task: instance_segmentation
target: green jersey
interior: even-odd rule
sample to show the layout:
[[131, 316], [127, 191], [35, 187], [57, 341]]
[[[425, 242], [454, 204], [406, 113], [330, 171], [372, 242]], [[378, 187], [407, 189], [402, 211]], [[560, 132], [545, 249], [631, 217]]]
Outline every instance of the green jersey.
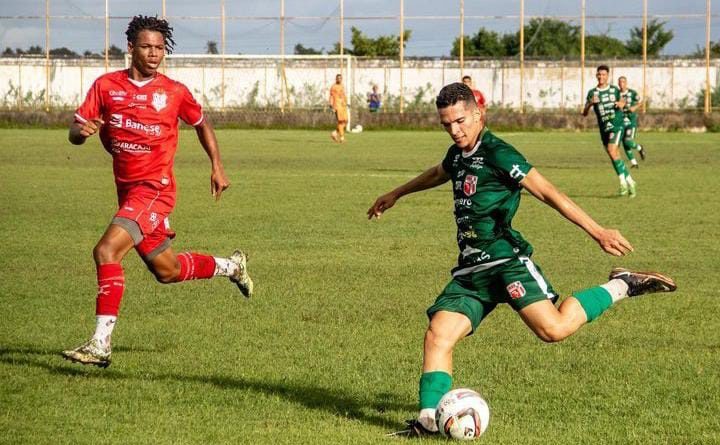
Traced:
[[624, 115], [620, 110], [616, 108], [615, 103], [621, 99], [620, 89], [613, 85], [609, 85], [602, 89], [595, 87], [588, 91], [586, 101], [592, 104], [594, 95], [599, 98], [599, 102], [592, 105], [598, 122], [599, 128], [601, 132], [609, 132], [622, 130], [623, 126]]
[[442, 168], [450, 177], [453, 185], [454, 211], [457, 227], [457, 240], [459, 249], [458, 264], [452, 271], [453, 277], [486, 270], [522, 255], [529, 256], [532, 252], [532, 246], [510, 225], [519, 205], [521, 188], [520, 183], [532, 168], [526, 159], [513, 147], [495, 136], [486, 128], [481, 133], [478, 144], [469, 152], [465, 152], [454, 144], [450, 147], [442, 163]]
[[[623, 93], [621, 90], [621, 97], [625, 100], [626, 104], [623, 110], [624, 115], [626, 119], [626, 126], [637, 127], [637, 113], [630, 110], [630, 107], [636, 106], [641, 100], [640, 96], [635, 90], [629, 89]], [[627, 120], [630, 120], [628, 125]]]

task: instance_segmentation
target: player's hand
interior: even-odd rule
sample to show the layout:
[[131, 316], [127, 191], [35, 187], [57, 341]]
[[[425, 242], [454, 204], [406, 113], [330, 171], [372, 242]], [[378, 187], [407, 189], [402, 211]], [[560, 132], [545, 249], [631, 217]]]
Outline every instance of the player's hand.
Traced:
[[375, 202], [372, 207], [369, 208], [367, 212], [368, 219], [372, 219], [374, 217], [379, 219], [382, 214], [386, 210], [394, 206], [398, 198], [392, 191], [386, 194], [379, 197]]
[[211, 193], [217, 202], [220, 200], [222, 192], [226, 190], [230, 185], [230, 183], [225, 174], [224, 170], [222, 166], [218, 166], [213, 169], [211, 176]]
[[634, 250], [632, 246], [622, 235], [618, 230], [612, 229], [603, 229], [599, 236], [597, 236], [596, 240], [603, 250], [607, 253], [616, 256], [623, 256], [633, 251]]
[[105, 122], [100, 118], [94, 118], [82, 123], [78, 123], [79, 127], [79, 133], [82, 137], [87, 138], [93, 135], [98, 132], [100, 128]]

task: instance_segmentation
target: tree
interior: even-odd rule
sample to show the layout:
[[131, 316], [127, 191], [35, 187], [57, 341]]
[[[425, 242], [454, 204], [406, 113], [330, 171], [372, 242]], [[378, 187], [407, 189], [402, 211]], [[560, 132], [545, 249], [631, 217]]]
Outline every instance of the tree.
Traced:
[[[351, 39], [352, 49], [348, 49], [344, 52], [358, 56], [373, 57], [399, 57], [400, 41], [400, 37], [395, 35], [379, 36], [376, 38], [371, 38], [364, 35], [358, 28], [352, 27], [351, 30], [352, 35]], [[411, 30], [405, 30], [404, 37], [403, 47], [405, 47], [411, 35]], [[329, 54], [339, 54], [340, 43], [335, 43], [334, 48]]]
[[[655, 19], [651, 19], [647, 25], [647, 56], [658, 56], [663, 49], [674, 37], [674, 31], [665, 29], [666, 22]], [[634, 55], [642, 55], [643, 32], [642, 27], [633, 27], [630, 32], [630, 39], [627, 41], [626, 46], [629, 54]]]
[[206, 54], [219, 54], [217, 43], [216, 41], [207, 41], [206, 46]]
[[[476, 34], [472, 37], [464, 36], [464, 55], [468, 57], [501, 57], [506, 56], [506, 49], [502, 44], [500, 35], [496, 32], [488, 30], [484, 28], [480, 28]], [[452, 56], [459, 56], [460, 49], [459, 47], [460, 39], [457, 37], [453, 43], [453, 47], [451, 53]]]
[[79, 57], [79, 54], [71, 50], [66, 47], [62, 47], [58, 48], [54, 48], [49, 51], [50, 56], [69, 57]]
[[322, 50], [317, 50], [311, 47], [306, 47], [301, 44], [302, 43], [297, 43], [294, 48], [294, 54], [297, 55], [317, 55], [322, 54]]
[[580, 27], [555, 19], [541, 19], [535, 18], [530, 20], [529, 24], [525, 26], [524, 33], [525, 45], [524, 49], [526, 55], [531, 56], [560, 58], [579, 54], [580, 44]]
[[123, 58], [125, 54], [125, 51], [114, 45], [111, 45], [108, 49], [108, 57], [113, 58]]
[[11, 47], [6, 47], [2, 54], [2, 57], [10, 57], [15, 56], [15, 54]]
[[[710, 42], [710, 58], [720, 58], [720, 41], [715, 42]], [[706, 51], [705, 47], [696, 46], [696, 51], [691, 54], [692, 57], [699, 58], [706, 58]]]
[[622, 57], [627, 56], [628, 52], [625, 42], [607, 35], [587, 35], [585, 41], [585, 50], [587, 56], [614, 57]]

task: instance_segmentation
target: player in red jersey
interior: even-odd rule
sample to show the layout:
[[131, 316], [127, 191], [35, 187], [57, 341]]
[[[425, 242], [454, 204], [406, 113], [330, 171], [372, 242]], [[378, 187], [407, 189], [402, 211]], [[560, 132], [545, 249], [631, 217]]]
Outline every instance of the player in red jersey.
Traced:
[[237, 249], [228, 259], [189, 252], [176, 254], [170, 246], [175, 234], [170, 228], [168, 217], [175, 206], [176, 191], [173, 164], [178, 138], [178, 118], [194, 127], [200, 143], [211, 160], [210, 193], [218, 200], [230, 184], [224, 172], [214, 131], [186, 86], [157, 72], [166, 52], [170, 53], [174, 44], [172, 29], [165, 20], [154, 17], [136, 16], [131, 21], [126, 32], [132, 63], [129, 69], [105, 74], [95, 81], [84, 102], [78, 109], [69, 131], [70, 143], [82, 145], [88, 137], [98, 133], [103, 146], [112, 155], [119, 209], [92, 252], [97, 268], [96, 331], [91, 339], [75, 349], [63, 351], [62, 355], [71, 361], [103, 367], [109, 366], [111, 353], [110, 338], [116, 322], [124, 289], [124, 276], [121, 260], [134, 247], [160, 283], [169, 283], [220, 276], [229, 277], [247, 298], [253, 293], [253, 283], [247, 272], [247, 256]]
[[478, 90], [473, 87], [472, 78], [468, 75], [462, 76], [462, 83], [466, 85], [470, 88], [472, 92], [476, 102], [479, 108], [485, 108], [486, 104], [485, 99], [482, 93]]

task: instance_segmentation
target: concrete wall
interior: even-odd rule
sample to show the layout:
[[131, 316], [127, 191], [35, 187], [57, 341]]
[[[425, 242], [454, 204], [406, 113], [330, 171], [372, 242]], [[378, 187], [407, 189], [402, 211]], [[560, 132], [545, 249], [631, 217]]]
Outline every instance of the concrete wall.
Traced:
[[[287, 60], [284, 71], [278, 59], [240, 59], [226, 60], [223, 68], [220, 59], [176, 59], [167, 59], [165, 73], [186, 84], [204, 106], [211, 108], [253, 106], [280, 106], [285, 85], [287, 108], [320, 108], [326, 105], [328, 89], [340, 67], [337, 60]], [[524, 106], [533, 109], [576, 108], [581, 106], [586, 91], [595, 84], [595, 63], [588, 63], [584, 73], [584, 88], [581, 92], [581, 73], [578, 63], [531, 61], [524, 64]], [[689, 108], [696, 106], [696, 95], [704, 88], [706, 71], [703, 60], [650, 61], [647, 71], [647, 96], [649, 107], [654, 109]], [[0, 58], [0, 108], [43, 108], [45, 104], [46, 74], [45, 60], [41, 58]], [[408, 110], [427, 108], [442, 85], [460, 79], [460, 69], [456, 60], [408, 60], [403, 71], [403, 101]], [[86, 59], [50, 60], [49, 77], [51, 107], [75, 107], [80, 103], [95, 78], [105, 72], [103, 60]], [[386, 107], [397, 107], [400, 90], [400, 70], [397, 60], [354, 60], [344, 70], [347, 91], [355, 105], [364, 106], [366, 94], [375, 83], [383, 94]], [[493, 105], [515, 108], [520, 106], [520, 69], [517, 61], [492, 62], [467, 61], [463, 73], [472, 76], [475, 84]], [[623, 61], [612, 64], [611, 78], [615, 84], [618, 76], [627, 76], [630, 87], [642, 93], [642, 70], [640, 61]], [[716, 88], [720, 75], [720, 60], [712, 60], [711, 65], [711, 88]], [[112, 60], [110, 70], [124, 69], [123, 60]]]

